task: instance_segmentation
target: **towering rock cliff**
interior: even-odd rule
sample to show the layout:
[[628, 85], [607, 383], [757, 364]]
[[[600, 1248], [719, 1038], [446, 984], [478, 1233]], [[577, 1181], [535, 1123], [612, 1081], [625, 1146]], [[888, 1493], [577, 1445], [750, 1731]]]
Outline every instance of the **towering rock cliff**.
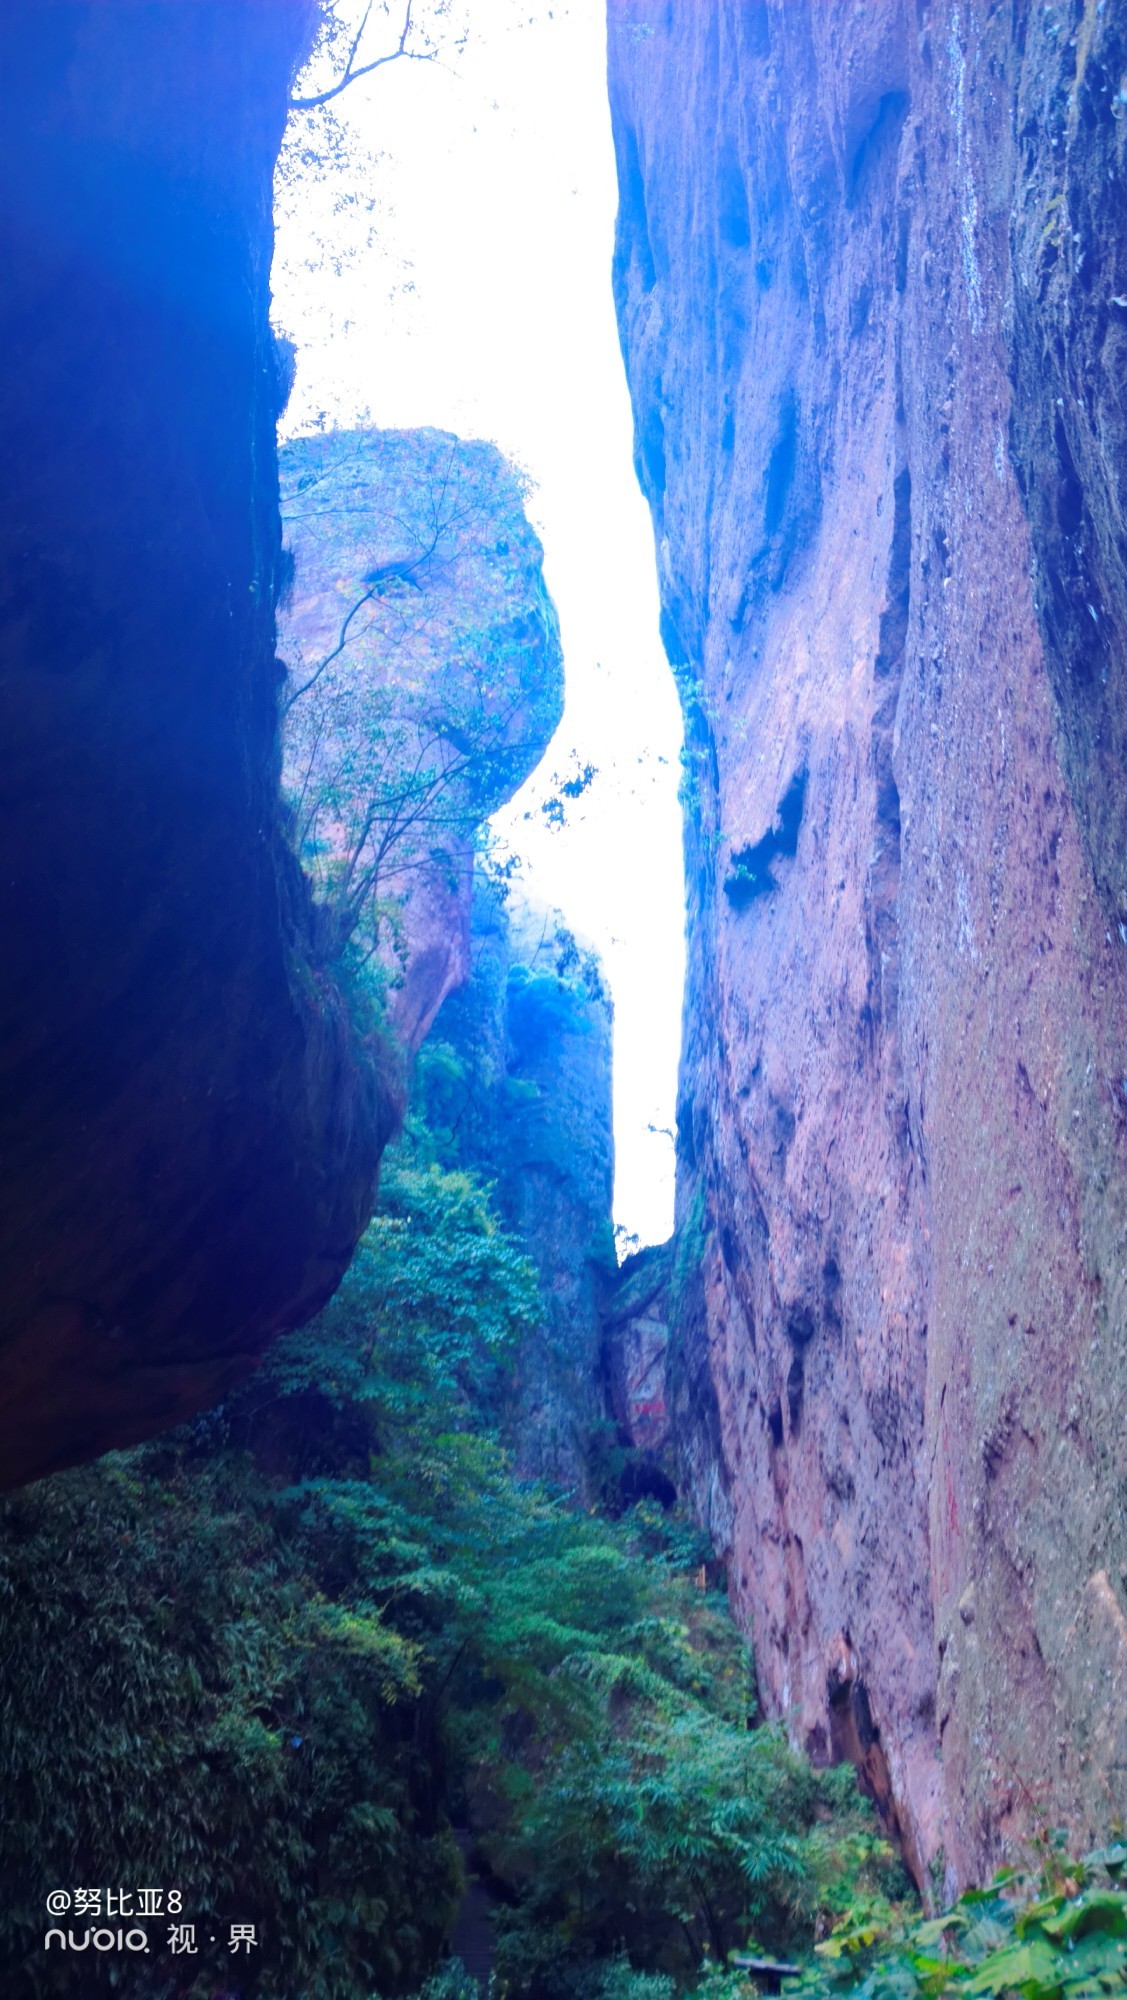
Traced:
[[280, 464], [286, 555], [294, 570], [279, 619], [279, 647], [289, 671], [284, 694], [284, 789], [291, 804], [294, 836], [315, 881], [322, 910], [342, 917], [361, 952], [371, 952], [386, 979], [388, 1020], [399, 1043], [416, 1050], [446, 995], [469, 976], [474, 853], [482, 820], [515, 793], [541, 757], [563, 713], [563, 662], [555, 610], [544, 583], [541, 545], [525, 514], [519, 477], [495, 446], [431, 429], [390, 432], [368, 430], [293, 438], [282, 448]]
[[274, 433], [281, 389], [268, 320], [272, 174], [293, 75], [313, 25], [305, 0], [183, 6], [128, 0], [120, 4], [9, 5], [0, 23], [1, 471], [0, 690], [4, 814], [2, 1048], [3, 1378], [0, 1479], [9, 1484], [154, 1430], [214, 1398], [251, 1363], [271, 1331], [313, 1310], [335, 1284], [364, 1218], [393, 1106], [324, 972], [313, 974], [308, 895], [279, 826], [273, 611], [280, 552]]
[[920, 1879], [947, 1888], [987, 1870], [1037, 1806], [1084, 1837], [1103, 1830], [1127, 1800], [1127, 1352], [1127, 883], [1125, 865], [1127, 338], [1127, 44], [1122, 7], [1100, 0], [1032, 9], [938, 0], [717, 0], [705, 8], [610, 0], [609, 73], [621, 189], [614, 283], [636, 416], [637, 466], [655, 518], [666, 641], [687, 716], [690, 966], [679, 1118], [681, 1284], [673, 1345], [682, 1357], [682, 1457], [729, 1561], [735, 1602], [753, 1634], [763, 1696], [815, 1756], [859, 1761]]
[[474, 899], [471, 979], [444, 1004], [434, 1035], [457, 1060], [453, 1073], [433, 1062], [428, 1090], [432, 1118], [455, 1138], [457, 1156], [494, 1179], [499, 1210], [538, 1267], [544, 1320], [519, 1357], [510, 1429], [520, 1468], [587, 1496], [607, 1412], [603, 1364], [604, 1317], [616, 1272], [612, 1227], [613, 1159], [611, 1084], [611, 1009], [594, 956], [581, 950], [558, 914], [512, 898], [506, 903], [483, 881]]
[[[287, 373], [268, 325], [273, 171], [295, 71], [316, 24], [311, 0], [115, 0], [115, 5], [10, 5], [0, 21], [0, 478], [0, 776], [4, 806], [0, 1306], [0, 1484], [13, 1484], [161, 1428], [214, 1401], [252, 1365], [273, 1332], [310, 1316], [335, 1286], [369, 1214], [378, 1156], [401, 1108], [402, 1080], [385, 1033], [361, 1035], [336, 977], [343, 931], [310, 894], [281, 805], [275, 607], [293, 573], [281, 543], [275, 430]], [[400, 648], [398, 683], [385, 669], [370, 703], [390, 784], [409, 730], [416, 783], [397, 785], [416, 837], [398, 839], [395, 858], [417, 870], [410, 892], [381, 877], [387, 912], [407, 901], [393, 954], [393, 1037], [414, 1045], [466, 961], [472, 825], [516, 788], [558, 719], [560, 666], [554, 619], [513, 476], [494, 451], [429, 434], [447, 502], [425, 519], [399, 476], [398, 525], [421, 529], [410, 567], [364, 479], [364, 440], [346, 440], [351, 536], [338, 533], [333, 573], [290, 607], [310, 646], [351, 589], [386, 608], [397, 587], [424, 610], [431, 652]], [[340, 497], [331, 439], [289, 448], [323, 512]], [[360, 546], [377, 575], [358, 584], [340, 554]]]

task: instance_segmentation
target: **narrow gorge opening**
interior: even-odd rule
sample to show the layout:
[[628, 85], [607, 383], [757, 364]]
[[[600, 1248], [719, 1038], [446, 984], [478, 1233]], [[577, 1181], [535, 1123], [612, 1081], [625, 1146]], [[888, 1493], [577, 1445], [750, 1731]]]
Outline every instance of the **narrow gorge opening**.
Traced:
[[1107, 2000], [1127, 1982], [1127, 1533], [1122, 1506], [1127, 931], [1112, 892], [1122, 798], [1124, 337], [1122, 9], [1007, 10], [759, 0], [750, 7], [566, 0], [13, 0], [0, 16], [0, 469], [0, 676], [6, 785], [0, 1120], [0, 1984], [20, 2000], [710, 2000], [788, 1990], [815, 2000]]
[[[278, 229], [273, 281], [275, 325], [297, 343], [296, 376], [281, 429], [286, 438], [331, 431], [437, 429], [469, 446], [483, 439], [500, 449], [526, 484], [525, 507], [544, 547], [545, 581], [560, 623], [565, 669], [565, 712], [526, 786], [491, 820], [499, 862], [520, 861], [513, 891], [558, 919], [599, 955], [615, 1008], [615, 1214], [624, 1248], [668, 1239], [673, 1221], [673, 1117], [683, 981], [683, 876], [679, 800], [681, 722], [661, 644], [651, 528], [632, 471], [631, 417], [609, 284], [617, 187], [603, 74], [605, 25], [599, 5], [533, 12], [503, 0], [484, 22], [468, 6], [415, 17], [408, 52], [416, 54], [294, 121], [277, 173]], [[395, 50], [393, 11], [365, 29], [364, 49]], [[325, 79], [342, 60], [343, 41], [323, 58]], [[343, 8], [341, 22], [358, 25], [364, 10]]]

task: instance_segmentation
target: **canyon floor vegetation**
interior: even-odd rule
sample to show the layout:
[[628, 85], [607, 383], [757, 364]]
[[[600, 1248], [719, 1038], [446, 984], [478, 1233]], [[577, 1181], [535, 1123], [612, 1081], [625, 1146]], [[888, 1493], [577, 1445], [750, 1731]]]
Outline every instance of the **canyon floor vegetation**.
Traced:
[[[386, 1171], [380, 1205], [342, 1290], [314, 1324], [282, 1341], [263, 1370], [221, 1409], [155, 1442], [30, 1487], [5, 1503], [0, 1523], [0, 1592], [7, 1634], [0, 1678], [4, 1814], [0, 1843], [12, 1917], [4, 1989], [15, 1996], [74, 1993], [74, 1965], [41, 1952], [43, 1884], [115, 1879], [181, 1884], [188, 1918], [256, 1923], [262, 1948], [237, 1989], [251, 2000], [364, 2000], [396, 1995], [465, 2000], [480, 1990], [446, 1953], [469, 1851], [492, 1904], [494, 2000], [725, 2000], [751, 1989], [732, 1952], [801, 1959], [798, 1995], [870, 2000], [1096, 1997], [1122, 1989], [1127, 1960], [1123, 1846], [1075, 1863], [1046, 1835], [1037, 1881], [1006, 1874], [941, 1917], [924, 1920], [847, 1767], [815, 1772], [756, 1716], [751, 1663], [720, 1593], [699, 1588], [702, 1547], [691, 1524], [651, 1503], [609, 1519], [516, 1475], [504, 1439], [512, 1359], [539, 1310], [533, 1266], [494, 1216], [488, 1185], [456, 1163], [417, 1112]], [[214, 1992], [214, 1971], [158, 1955], [129, 1965], [127, 1991], [150, 2000], [200, 2000]], [[109, 1963], [85, 1961], [83, 1993], [115, 1990]], [[437, 1047], [431, 1065], [446, 1085], [454, 1055]]]
[[[697, 1587], [701, 1550], [693, 1528], [651, 1504], [612, 1521], [516, 1475], [505, 1445], [506, 1388], [515, 1351], [538, 1312], [534, 1268], [494, 1217], [487, 1184], [445, 1159], [416, 1115], [385, 1174], [380, 1206], [341, 1291], [315, 1324], [283, 1340], [261, 1372], [222, 1408], [157, 1441], [30, 1487], [6, 1503], [0, 1523], [0, 1588], [7, 1634], [0, 1683], [4, 1799], [3, 1863], [12, 1917], [5, 1990], [16, 1996], [74, 1992], [74, 1964], [42, 1955], [42, 1885], [117, 1879], [180, 1884], [187, 1918], [256, 1923], [262, 1947], [238, 1989], [256, 2000], [368, 2000], [460, 1976], [440, 1966], [463, 1886], [457, 1830], [465, 1830], [493, 1906], [495, 1992], [520, 2000], [682, 1993], [751, 1935], [773, 1951], [796, 1951], [896, 1871], [848, 1771], [814, 1772], [756, 1717], [749, 1659], [720, 1594]], [[162, 2000], [202, 2000], [214, 1973], [156, 1953], [128, 1967], [129, 1992]], [[112, 1990], [109, 1966], [85, 1961], [85, 1991]]]

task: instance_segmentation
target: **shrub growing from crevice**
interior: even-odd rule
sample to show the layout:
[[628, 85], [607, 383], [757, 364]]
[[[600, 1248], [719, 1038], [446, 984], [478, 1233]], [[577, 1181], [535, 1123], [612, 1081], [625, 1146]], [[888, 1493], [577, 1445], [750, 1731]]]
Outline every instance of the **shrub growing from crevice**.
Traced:
[[732, 855], [730, 871], [724, 882], [724, 891], [734, 909], [741, 910], [758, 897], [768, 894], [780, 886], [771, 866], [778, 859], [795, 857], [804, 807], [807, 778], [807, 770], [801, 769], [793, 777], [778, 807], [775, 825], [757, 842]]

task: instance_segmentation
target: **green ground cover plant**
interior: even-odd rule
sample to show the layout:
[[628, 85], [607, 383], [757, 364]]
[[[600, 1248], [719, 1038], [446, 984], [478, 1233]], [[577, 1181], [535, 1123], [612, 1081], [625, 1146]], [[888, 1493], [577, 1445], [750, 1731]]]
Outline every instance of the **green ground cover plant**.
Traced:
[[1001, 1870], [987, 1887], [966, 1892], [953, 1907], [933, 1919], [874, 1895], [858, 1900], [810, 1957], [800, 1980], [786, 1982], [785, 1990], [800, 2000], [814, 2000], [814, 1995], [854, 2000], [996, 2000], [996, 1996], [1021, 1995], [1023, 2000], [1100, 2000], [1127, 1988], [1127, 1890], [1123, 1885], [1127, 1846], [1117, 1843], [1078, 1860], [1070, 1858], [1063, 1835], [1044, 1831], [1037, 1842], [1038, 1852], [1033, 1868]]

